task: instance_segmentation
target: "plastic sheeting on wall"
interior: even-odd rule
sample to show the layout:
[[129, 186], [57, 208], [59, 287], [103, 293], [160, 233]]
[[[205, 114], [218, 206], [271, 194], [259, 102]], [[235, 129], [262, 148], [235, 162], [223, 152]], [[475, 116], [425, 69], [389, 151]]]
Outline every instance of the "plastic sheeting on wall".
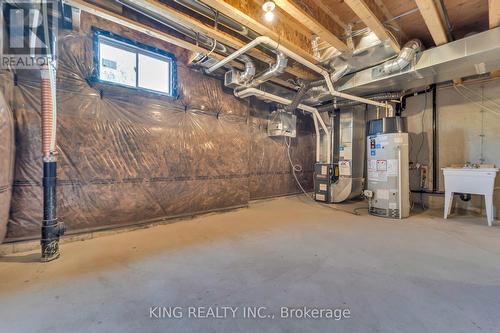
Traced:
[[[91, 37], [85, 35], [67, 34], [59, 39], [58, 96], [58, 216], [67, 225], [68, 233], [146, 222], [176, 216], [245, 205], [252, 198], [280, 195], [297, 192], [287, 159], [284, 143], [267, 137], [262, 125], [267, 117], [267, 112], [224, 92], [221, 82], [178, 64], [179, 96], [177, 100], [133, 92], [133, 99], [129, 89], [88, 84], [92, 69]], [[7, 235], [9, 240], [39, 237], [42, 210], [41, 179], [40, 99], [39, 78], [19, 72], [14, 96], [17, 152], [11, 212]], [[303, 130], [292, 152], [295, 162], [304, 165], [305, 172], [301, 176], [306, 188], [311, 186], [312, 178], [309, 170], [313, 167], [314, 149], [312, 131], [303, 132], [310, 118], [303, 118], [301, 124]]]
[[12, 187], [14, 163], [14, 152], [15, 148], [14, 139], [14, 124], [11, 110], [4, 97], [4, 94], [9, 96], [12, 88], [10, 83], [11, 81], [8, 73], [0, 73], [0, 79], [4, 84], [3, 89], [5, 92], [0, 91], [0, 172], [0, 243], [2, 242], [6, 233], [10, 207]]

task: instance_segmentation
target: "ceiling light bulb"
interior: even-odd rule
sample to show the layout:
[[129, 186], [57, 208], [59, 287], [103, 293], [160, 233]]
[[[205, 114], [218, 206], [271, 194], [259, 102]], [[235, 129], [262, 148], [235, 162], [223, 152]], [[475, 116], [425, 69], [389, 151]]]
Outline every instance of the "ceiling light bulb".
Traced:
[[271, 12], [275, 9], [275, 5], [274, 1], [266, 1], [262, 6], [263, 11], [267, 13], [270, 12]]
[[273, 21], [274, 17], [274, 13], [271, 11], [267, 12], [266, 12], [264, 16], [265, 20], [268, 22], [269, 22]]

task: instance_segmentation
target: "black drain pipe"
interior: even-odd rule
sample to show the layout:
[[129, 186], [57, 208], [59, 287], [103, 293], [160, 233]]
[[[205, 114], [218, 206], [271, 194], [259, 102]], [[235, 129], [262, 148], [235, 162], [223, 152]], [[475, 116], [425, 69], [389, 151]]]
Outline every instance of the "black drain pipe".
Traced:
[[430, 90], [432, 93], [432, 166], [432, 190], [412, 190], [411, 192], [415, 193], [419, 193], [439, 195], [443, 195], [445, 193], [438, 190], [439, 171], [438, 150], [438, 130], [437, 125], [438, 120], [437, 97], [437, 84], [433, 84], [429, 87], [424, 90], [416, 92], [406, 95], [402, 97], [401, 109], [399, 110], [399, 114], [405, 110], [407, 106], [407, 98], [414, 96], [417, 96], [423, 94], [427, 94]]
[[433, 189], [432, 187], [433, 192], [437, 192], [438, 190], [439, 169], [438, 154], [437, 149], [438, 151], [438, 144], [437, 139], [438, 141], [437, 124], [438, 119], [437, 108], [437, 89], [436, 84], [431, 85], [432, 93], [432, 152], [433, 174]]
[[64, 224], [58, 222], [56, 210], [56, 173], [57, 163], [55, 160], [51, 161], [46, 161], [44, 158], [43, 167], [43, 217], [41, 235], [41, 250], [42, 248], [41, 259], [42, 262], [47, 262], [58, 258], [60, 254], [59, 251], [59, 237], [64, 234]]

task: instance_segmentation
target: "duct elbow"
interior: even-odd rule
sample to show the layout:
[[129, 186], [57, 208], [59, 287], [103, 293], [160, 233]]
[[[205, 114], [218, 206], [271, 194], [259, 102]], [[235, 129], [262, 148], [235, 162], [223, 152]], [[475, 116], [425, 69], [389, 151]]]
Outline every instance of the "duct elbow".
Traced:
[[276, 76], [284, 73], [288, 63], [288, 59], [284, 53], [280, 51], [278, 51], [275, 65], [274, 65], [272, 70], [274, 70]]
[[335, 72], [331, 75], [331, 79], [333, 83], [337, 82], [337, 81], [345, 75], [346, 75], [349, 70], [350, 70], [350, 66], [347, 64]]
[[286, 68], [288, 63], [288, 59], [284, 53], [280, 51], [276, 51], [276, 61], [269, 69], [265, 71], [248, 84], [249, 87], [254, 87], [259, 85], [262, 83], [267, 81], [273, 77], [283, 74]]
[[422, 43], [418, 39], [414, 39], [407, 42], [399, 54], [396, 59], [391, 60], [385, 63], [383, 67], [383, 72], [386, 74], [391, 74], [402, 70], [406, 68], [414, 58], [418, 52], [422, 50]]
[[256, 68], [255, 65], [249, 56], [245, 55], [243, 55], [238, 58], [243, 61], [245, 65], [245, 71], [241, 72], [239, 76], [239, 80], [241, 84], [244, 84], [250, 81], [254, 78], [256, 72]]

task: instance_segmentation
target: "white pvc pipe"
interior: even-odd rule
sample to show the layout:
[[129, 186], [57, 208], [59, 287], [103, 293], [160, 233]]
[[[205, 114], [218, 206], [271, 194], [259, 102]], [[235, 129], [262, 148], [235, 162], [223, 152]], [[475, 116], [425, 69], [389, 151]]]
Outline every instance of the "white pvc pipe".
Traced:
[[220, 61], [216, 64], [206, 70], [207, 73], [211, 73], [225, 65], [231, 61], [234, 60], [251, 49], [261, 44], [266, 45], [278, 51], [285, 53], [286, 55], [324, 77], [326, 83], [330, 93], [332, 96], [356, 101], [371, 105], [387, 108], [392, 111], [392, 106], [387, 104], [374, 101], [364, 98], [335, 91], [329, 72], [323, 68], [312, 63], [306, 59], [266, 36], [260, 36], [255, 39], [230, 55]]
[[[325, 162], [330, 163], [331, 155], [331, 146], [329, 138], [331, 133], [321, 117], [317, 109], [313, 107], [302, 104], [300, 104], [296, 107], [313, 115], [317, 136], [317, 157], [318, 163], [320, 160], [318, 151], [320, 151], [319, 130], [317, 123], [319, 123], [327, 138], [327, 158]], [[288, 105], [292, 103], [292, 101], [288, 99], [269, 93], [263, 91], [255, 88], [248, 88], [243, 90], [234, 92], [235, 96], [240, 98], [244, 98], [252, 96], [256, 96], [270, 100], [283, 105]]]
[[321, 149], [320, 140], [320, 133], [317, 118], [314, 114], [312, 116], [314, 124], [316, 135], [316, 163], [320, 163], [321, 162], [320, 157], [320, 147]]
[[401, 151], [401, 146], [398, 146], [398, 195], [399, 215], [399, 219], [402, 219], [402, 192], [401, 194], [402, 188], [402, 181], [401, 177], [402, 173]]

